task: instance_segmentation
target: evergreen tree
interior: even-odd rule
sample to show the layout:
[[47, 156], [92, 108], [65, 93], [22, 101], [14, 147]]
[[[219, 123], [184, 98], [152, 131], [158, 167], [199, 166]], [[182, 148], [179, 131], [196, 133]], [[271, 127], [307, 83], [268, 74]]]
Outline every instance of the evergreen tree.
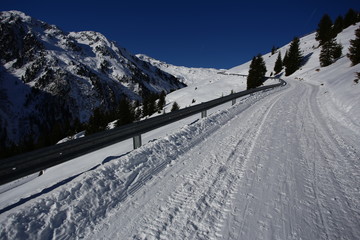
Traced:
[[249, 73], [247, 79], [247, 89], [255, 88], [262, 85], [267, 70], [266, 69], [265, 63], [260, 53], [257, 56], [253, 58], [251, 63], [250, 66]]
[[171, 111], [172, 112], [176, 111], [180, 109], [179, 104], [178, 106], [177, 102], [174, 102], [172, 106]]
[[143, 98], [143, 103], [142, 112], [142, 116], [144, 117], [149, 115], [148, 104], [149, 106], [148, 102], [148, 98]]
[[162, 91], [159, 98], [157, 105], [158, 112], [159, 111], [160, 111], [165, 107], [166, 101], [165, 99], [166, 95], [165, 91]]
[[154, 95], [150, 95], [149, 99], [148, 100], [148, 114], [149, 116], [156, 112], [157, 111], [156, 108], [156, 96]]
[[342, 52], [342, 46], [336, 42], [334, 38], [330, 40], [324, 43], [324, 44], [322, 47], [319, 59], [320, 61], [320, 65], [323, 67], [327, 66], [333, 63], [337, 59], [341, 56]]
[[349, 9], [346, 15], [345, 14], [344, 23], [344, 29], [358, 22], [359, 21], [358, 17], [358, 13], [354, 10], [353, 9]]
[[107, 120], [104, 113], [99, 109], [101, 108], [96, 108], [94, 111], [93, 115], [90, 118], [88, 123], [86, 127], [86, 135], [92, 134], [98, 132], [103, 131], [106, 129], [107, 125]]
[[319, 58], [321, 67], [324, 67], [329, 65], [333, 63], [332, 54], [332, 48], [331, 41], [328, 41], [322, 45], [322, 47]]
[[282, 63], [283, 67], [287, 65], [288, 61], [288, 51], [286, 50]]
[[281, 52], [279, 52], [277, 59], [275, 63], [274, 69], [275, 75], [279, 73], [283, 68], [283, 64], [281, 54]]
[[156, 104], [157, 95], [153, 94], [150, 94], [145, 97], [143, 97], [143, 116], [149, 116], [156, 112], [157, 111]]
[[342, 16], [338, 16], [335, 21], [333, 27], [333, 36], [336, 37], [338, 33], [339, 34], [344, 28], [344, 20]]
[[342, 52], [343, 46], [339, 43], [335, 42], [335, 41], [334, 39], [335, 44], [333, 45], [332, 52], [332, 56], [335, 62], [338, 58], [340, 58], [342, 54]]
[[319, 41], [320, 45], [322, 45], [326, 42], [330, 40], [333, 36], [332, 26], [333, 24], [331, 19], [329, 15], [325, 14], [320, 21], [318, 25], [318, 27], [316, 31], [316, 40]]
[[360, 63], [360, 26], [359, 28], [355, 30], [355, 33], [356, 37], [354, 40], [350, 40], [350, 43], [349, 52], [347, 55], [347, 56], [351, 61], [353, 66], [359, 63]]
[[303, 56], [302, 55], [300, 51], [300, 41], [298, 37], [295, 37], [291, 43], [290, 46], [288, 53], [288, 54], [285, 67], [285, 75], [288, 76], [292, 74], [300, 68], [302, 61]]
[[122, 98], [120, 102], [117, 111], [118, 119], [116, 123], [117, 128], [118, 127], [127, 124], [131, 123], [134, 121], [135, 117], [134, 111], [129, 101], [125, 98]]

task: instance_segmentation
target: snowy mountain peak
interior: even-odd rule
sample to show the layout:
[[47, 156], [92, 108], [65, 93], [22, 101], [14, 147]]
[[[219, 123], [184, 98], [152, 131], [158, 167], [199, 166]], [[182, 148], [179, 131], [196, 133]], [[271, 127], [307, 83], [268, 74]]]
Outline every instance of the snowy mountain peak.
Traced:
[[218, 73], [219, 71], [223, 71], [224, 70], [220, 70], [211, 68], [192, 68], [181, 66], [177, 66], [158, 60], [143, 54], [137, 54], [136, 56], [143, 61], [147, 62], [156, 67], [175, 76], [187, 85], [191, 85], [195, 84], [205, 78], [212, 77]]
[[20, 11], [14, 10], [9, 11], [1, 12], [0, 17], [1, 21], [4, 22], [14, 23], [20, 20], [20, 21], [27, 22], [29, 23], [33, 21], [33, 19], [31, 17]]
[[74, 122], [78, 119], [82, 122], [86, 122], [92, 114], [95, 108], [100, 108], [105, 112], [113, 112], [121, 98], [125, 97], [131, 100], [141, 101], [143, 97], [153, 93], [158, 94], [162, 91], [168, 92], [186, 86], [172, 75], [161, 70], [139, 59], [100, 33], [92, 31], [74, 32], [65, 32], [55, 26], [30, 17], [20, 11], [11, 11], [7, 12], [0, 12], [0, 58], [1, 62], [0, 75], [0, 91], [4, 97], [1, 99], [0, 120], [0, 127], [7, 130], [1, 133], [2, 144], [17, 143], [29, 137], [36, 138], [42, 133], [51, 131], [52, 126], [56, 123], [63, 127]]

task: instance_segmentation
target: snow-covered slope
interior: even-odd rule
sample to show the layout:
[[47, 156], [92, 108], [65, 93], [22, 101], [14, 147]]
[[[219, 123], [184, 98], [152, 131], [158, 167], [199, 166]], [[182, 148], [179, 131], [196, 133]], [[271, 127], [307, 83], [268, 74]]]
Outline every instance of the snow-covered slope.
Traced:
[[32, 18], [19, 11], [0, 12], [0, 90], [1, 94], [0, 117], [0, 127], [7, 130], [0, 135], [1, 143], [7, 140], [17, 143], [26, 136], [31, 135], [35, 140], [39, 132], [50, 132], [54, 124], [60, 124], [64, 130], [66, 124], [72, 124], [76, 118], [83, 122], [87, 121], [96, 107], [100, 107], [104, 111], [114, 110], [120, 99], [124, 96], [132, 100], [140, 100], [148, 93], [169, 92], [185, 86], [173, 76], [132, 55], [114, 42], [110, 41], [100, 33], [90, 31], [76, 32], [65, 32], [55, 26]]
[[187, 85], [189, 86], [193, 85], [202, 80], [205, 79], [209, 78], [217, 74], [221, 70], [210, 68], [192, 68], [180, 66], [176, 66], [171, 64], [160, 61], [150, 57], [143, 54], [137, 54], [136, 56], [140, 59], [144, 61], [148, 62], [152, 65], [157, 67], [163, 71], [171, 74], [179, 79]]
[[[173, 103], [177, 102], [181, 108], [186, 107], [208, 101], [236, 92], [246, 90], [246, 78], [247, 72], [241, 75], [237, 74], [228, 73], [227, 70], [222, 69], [202, 68], [191, 68], [180, 66], [175, 66], [152, 58], [141, 54], [135, 55], [145, 61], [146, 61], [162, 70], [171, 74], [182, 80], [188, 86], [171, 93], [166, 96], [167, 105], [165, 108], [166, 113], [170, 111]], [[276, 81], [268, 80], [264, 85], [277, 83]]]

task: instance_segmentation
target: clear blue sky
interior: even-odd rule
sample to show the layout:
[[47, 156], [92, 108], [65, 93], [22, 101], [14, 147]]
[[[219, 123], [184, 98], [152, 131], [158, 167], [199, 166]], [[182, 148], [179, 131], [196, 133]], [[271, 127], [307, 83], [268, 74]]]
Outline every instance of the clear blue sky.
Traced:
[[359, 0], [330, 0], [318, 1], [314, 0], [280, 1], [242, 1], [236, 0], [208, 1], [184, 0], [179, 1], [141, 0], [104, 0], [100, 1], [66, 0], [50, 1], [28, 0], [1, 0], [0, 11], [13, 10], [22, 11], [31, 16], [57, 26], [66, 31], [76, 31], [91, 30], [100, 32], [134, 54], [141, 53], [172, 64], [191, 67], [231, 68], [247, 61], [257, 54], [269, 52], [274, 44], [279, 47], [291, 41], [294, 36], [301, 36], [315, 30], [319, 21], [323, 14], [328, 13], [334, 21], [339, 14], [344, 15], [350, 7], [358, 11]]

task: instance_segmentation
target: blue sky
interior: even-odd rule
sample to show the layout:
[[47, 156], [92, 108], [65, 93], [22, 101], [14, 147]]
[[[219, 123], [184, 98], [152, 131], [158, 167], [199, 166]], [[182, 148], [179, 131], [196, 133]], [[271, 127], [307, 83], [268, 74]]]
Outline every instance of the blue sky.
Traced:
[[90, 30], [100, 32], [134, 54], [142, 53], [163, 61], [176, 65], [192, 67], [210, 67], [227, 69], [244, 63], [259, 53], [266, 53], [270, 51], [273, 45], [281, 47], [291, 41], [294, 36], [302, 36], [315, 30], [320, 19], [324, 13], [329, 14], [334, 21], [339, 14], [344, 15], [350, 7], [358, 11], [359, 0], [345, 0], [337, 1], [333, 0], [321, 1], [312, 0], [292, 1], [230, 1], [226, 0], [218, 1], [198, 1], [194, 0], [170, 1], [153, 0], [149, 1], [138, 0], [116, 1], [104, 0], [100, 1], [64, 0], [58, 1], [20, 0], [2, 0], [0, 11], [13, 10], [22, 11], [31, 16], [57, 26], [66, 31], [77, 31]]

